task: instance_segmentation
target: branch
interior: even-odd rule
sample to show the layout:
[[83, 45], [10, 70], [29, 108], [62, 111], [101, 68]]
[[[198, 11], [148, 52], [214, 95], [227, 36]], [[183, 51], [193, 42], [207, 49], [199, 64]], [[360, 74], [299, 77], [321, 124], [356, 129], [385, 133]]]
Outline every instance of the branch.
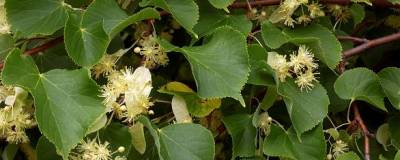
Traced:
[[63, 42], [64, 39], [62, 35], [61, 37], [59, 37], [49, 41], [42, 45], [38, 47], [34, 48], [31, 49], [24, 52], [25, 55], [33, 55], [48, 49], [62, 42]]
[[356, 47], [351, 49], [344, 52], [343, 53], [343, 58], [346, 59], [353, 56], [361, 54], [364, 51], [371, 48], [381, 45], [398, 40], [400, 40], [400, 32], [393, 34], [379, 38], [372, 40], [371, 40]]
[[[250, 4], [250, 6], [262, 6], [279, 5], [281, 2], [281, 0], [258, 0], [254, 1], [249, 1], [249, 3], [245, 2], [236, 2], [231, 5], [230, 4], [230, 8], [248, 8], [248, 4]], [[400, 8], [400, 5], [393, 5], [392, 3], [388, 2], [385, 0], [376, 0], [372, 2], [374, 6], [381, 7], [385, 7]], [[328, 4], [349, 5], [350, 3], [351, 5], [351, 0], [320, 0], [321, 3]]]
[[353, 41], [351, 42], [359, 44], [361, 43], [365, 43], [369, 42], [369, 40], [365, 38], [361, 38], [349, 36], [337, 36], [338, 41], [339, 40], [344, 40], [342, 41], [346, 40]]
[[[50, 48], [55, 46], [60, 43], [63, 42], [64, 38], [65, 37], [61, 36], [49, 41], [42, 45], [31, 49], [24, 52], [25, 55], [34, 55], [38, 53], [46, 50]], [[0, 69], [2, 69], [4, 65], [4, 62], [0, 63]]]
[[351, 105], [354, 111], [354, 119], [362, 130], [364, 137], [364, 156], [365, 160], [370, 160], [370, 156], [369, 139], [370, 133], [367, 128], [359, 112], [358, 106], [357, 106], [355, 102], [353, 102], [352, 105]]

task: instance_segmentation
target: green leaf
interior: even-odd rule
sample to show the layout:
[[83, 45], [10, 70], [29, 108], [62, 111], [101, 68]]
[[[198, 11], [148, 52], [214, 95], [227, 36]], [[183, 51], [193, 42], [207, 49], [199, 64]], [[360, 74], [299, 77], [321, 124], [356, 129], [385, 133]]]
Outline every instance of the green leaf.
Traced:
[[244, 114], [234, 114], [236, 115], [231, 115], [223, 118], [222, 120], [224, 124], [232, 138], [233, 146], [232, 151], [233, 149], [232, 158], [233, 160], [237, 157], [253, 157], [255, 154], [256, 150], [255, 146], [256, 142], [255, 143], [256, 133], [256, 129], [252, 124], [252, 115]]
[[44, 136], [43, 136], [41, 137], [40, 137], [36, 146], [36, 151], [37, 159], [40, 160], [62, 160], [62, 157], [57, 154], [55, 146]]
[[209, 0], [210, 3], [216, 8], [223, 9], [227, 11], [228, 11], [227, 7], [232, 4], [235, 0]]
[[105, 128], [101, 130], [97, 133], [93, 133], [93, 136], [98, 136], [100, 140], [103, 144], [105, 140], [106, 141], [110, 143], [109, 148], [112, 151], [117, 151], [120, 146], [121, 148], [121, 146], [125, 148], [125, 151], [121, 153], [119, 152], [114, 153], [112, 156], [114, 158], [117, 156], [127, 156], [130, 150], [132, 145], [131, 146], [132, 139], [131, 135], [127, 126], [117, 123], [112, 123]]
[[285, 37], [287, 36], [283, 34], [281, 30], [269, 21], [265, 21], [261, 26], [261, 31], [262, 37], [264, 41], [267, 46], [273, 49], [277, 49], [278, 48], [289, 41], [288, 37]]
[[196, 37], [197, 37], [197, 35], [193, 30], [193, 28], [196, 24], [199, 18], [199, 9], [196, 3], [192, 0], [145, 0], [140, 3], [141, 7], [150, 5], [158, 7], [170, 13], [171, 13], [172, 17], [184, 28], [190, 33]]
[[22, 87], [29, 91], [34, 97], [36, 109], [35, 116], [37, 120], [40, 131], [55, 145], [58, 151], [65, 158], [67, 158], [70, 150], [81, 141], [83, 137], [87, 134], [90, 126], [105, 113], [105, 108], [99, 96], [99, 88], [94, 81], [90, 79], [88, 70], [84, 69], [74, 70], [70, 71], [66, 70], [53, 70], [46, 73], [39, 73], [38, 69], [34, 63], [33, 59], [29, 56], [21, 55], [20, 49], [14, 49], [7, 58], [2, 74], [3, 83], [7, 85], [17, 85]]
[[65, 37], [64, 43], [65, 42], [66, 49], [69, 55], [74, 61], [78, 65], [89, 67], [93, 65], [99, 61], [105, 53], [110, 40], [107, 34], [104, 30], [102, 21], [98, 21], [95, 23], [90, 25], [82, 23], [83, 19], [81, 14], [70, 14], [68, 19], [66, 25], [64, 33]]
[[190, 159], [197, 160], [210, 160], [214, 159], [214, 155], [215, 145], [211, 132], [205, 128], [197, 124], [172, 124], [160, 129], [152, 125], [150, 121], [145, 117], [142, 116], [137, 119], [147, 128], [154, 139], [155, 144], [158, 150], [159, 157], [161, 160], [165, 159], [170, 160], [170, 159], [177, 160], [186, 160]]
[[227, 14], [223, 11], [214, 8], [208, 1], [204, 0], [205, 1], [197, 1], [199, 6], [200, 14], [200, 18], [197, 24], [195, 25], [194, 30], [199, 36], [200, 37], [202, 37], [208, 34], [213, 32], [216, 28], [226, 25], [230, 26], [235, 29], [239, 31], [245, 35], [248, 35], [251, 31], [252, 27], [252, 23], [251, 22], [247, 17], [246, 15], [240, 14]]
[[362, 5], [355, 3], [353, 4], [352, 4], [350, 8], [350, 12], [353, 18], [354, 24], [355, 25], [359, 24], [364, 19], [365, 15], [364, 7]]
[[104, 0], [95, 0], [83, 14], [71, 14], [67, 22], [64, 32], [66, 49], [69, 55], [75, 62], [77, 64], [81, 66], [90, 67], [98, 62], [106, 52], [106, 50], [112, 38], [126, 27], [135, 22], [151, 18], [159, 18], [159, 13], [154, 9], [150, 8], [146, 8], [133, 15], [129, 16], [119, 7], [116, 1]]
[[82, 22], [83, 26], [87, 26], [103, 21], [103, 26], [105, 31], [110, 37], [110, 39], [123, 30], [123, 29], [136, 22], [139, 21], [152, 18], [159, 18], [159, 12], [153, 8], [145, 8], [134, 14], [130, 16], [127, 15], [124, 10], [122, 10], [116, 2], [112, 0], [96, 0], [88, 7], [84, 15]]
[[251, 67], [250, 68], [251, 71], [247, 83], [253, 84], [256, 85], [273, 86], [275, 85], [275, 81], [273, 76], [274, 72], [267, 63], [267, 53], [265, 49], [261, 46], [257, 44], [252, 44], [248, 46], [248, 52], [250, 60]]
[[[400, 160], [400, 151], [397, 151], [396, 156], [395, 154], [394, 160]], [[400, 2], [399, 1], [399, 3], [400, 3]]]
[[324, 63], [331, 69], [335, 69], [341, 59], [342, 55], [342, 48], [340, 42], [336, 38], [334, 34], [328, 29], [318, 24], [312, 24], [305, 27], [299, 27], [295, 29], [286, 29], [282, 32], [290, 38], [290, 42], [297, 44], [306, 44], [311, 49], [313, 54], [320, 60]]
[[399, 68], [391, 67], [387, 67], [379, 72], [378, 74], [380, 81], [381, 87], [382, 85], [383, 90], [391, 103], [396, 109], [400, 110], [400, 70]]
[[163, 148], [165, 148], [165, 152], [163, 152], [164, 159], [183, 160], [213, 160], [214, 158], [215, 146], [212, 134], [210, 131], [200, 125], [196, 124], [172, 124], [174, 125], [169, 125], [159, 130], [160, 141]]
[[210, 40], [201, 46], [188, 47], [184, 47], [178, 50], [183, 53], [191, 65], [192, 71], [197, 84], [197, 91], [200, 97], [205, 98], [215, 98], [230, 97], [240, 101], [240, 102], [244, 107], [244, 101], [240, 92], [245, 83], [246, 83], [250, 65], [247, 52], [246, 39], [240, 32], [235, 30], [230, 27], [224, 26], [226, 27], [221, 27], [215, 30]]
[[84, 12], [84, 17], [82, 21], [82, 26], [89, 26], [100, 22], [103, 21], [104, 29], [104, 31], [108, 34], [111, 32], [112, 28], [122, 21], [128, 17], [128, 16], [118, 5], [115, 0], [96, 0], [92, 2], [92, 3], [86, 10], [85, 14]]
[[297, 160], [320, 160], [325, 159], [325, 150], [326, 146], [322, 128], [322, 124], [309, 131], [305, 133], [300, 137], [301, 141], [300, 142], [293, 128], [290, 128], [286, 133], [282, 128], [272, 125], [270, 134], [265, 138], [263, 146], [263, 152], [267, 155], [272, 156], [276, 156], [289, 158]]
[[50, 35], [63, 27], [67, 18], [67, 6], [63, 0], [10, 0], [6, 0], [5, 6], [7, 13], [8, 22], [10, 23], [12, 31], [16, 33], [16, 32], [20, 32], [22, 37], [31, 37], [37, 35]]
[[326, 91], [324, 87], [318, 83], [314, 84], [316, 86], [309, 91], [301, 91], [297, 85], [295, 84], [293, 79], [289, 79], [283, 83], [279, 83], [278, 88], [278, 92], [283, 98], [292, 123], [294, 129], [299, 136], [303, 133], [313, 128], [321, 122], [327, 116], [328, 110], [328, 106], [330, 103], [329, 98]]
[[14, 40], [12, 36], [8, 34], [0, 34], [0, 60], [4, 60], [8, 54], [14, 47]]
[[346, 109], [349, 105], [350, 102], [351, 101], [342, 99], [335, 93], [334, 88], [334, 84], [339, 75], [336, 74], [335, 71], [333, 71], [327, 67], [324, 67], [320, 66], [319, 69], [320, 73], [319, 76], [319, 80], [322, 86], [323, 85], [327, 91], [330, 100], [329, 111], [335, 113], [337, 113], [346, 110]]
[[378, 143], [382, 144], [385, 149], [386, 150], [387, 150], [387, 146], [390, 142], [390, 138], [391, 136], [389, 128], [389, 124], [385, 123], [380, 126], [379, 127], [376, 133], [376, 139]]
[[348, 99], [353, 101], [355, 100], [359, 100], [367, 102], [375, 106], [379, 109], [386, 111], [384, 104], [384, 94], [380, 85], [379, 81], [379, 77], [372, 71], [366, 68], [357, 68], [348, 70], [338, 77], [338, 78], [334, 84], [334, 88], [336, 93], [340, 98], [344, 99]]
[[360, 158], [356, 153], [351, 151], [352, 152], [347, 152], [339, 155], [336, 159], [337, 160], [360, 160]]
[[273, 106], [275, 102], [278, 98], [279, 95], [278, 95], [277, 91], [276, 86], [269, 86], [267, 90], [263, 98], [263, 99], [259, 105], [259, 107], [265, 111], [266, 111]]
[[400, 117], [396, 116], [395, 117], [391, 117], [388, 121], [390, 134], [392, 139], [392, 140], [396, 146], [396, 147], [400, 147], [400, 146], [397, 145], [400, 144], [400, 126], [398, 124], [400, 121]]

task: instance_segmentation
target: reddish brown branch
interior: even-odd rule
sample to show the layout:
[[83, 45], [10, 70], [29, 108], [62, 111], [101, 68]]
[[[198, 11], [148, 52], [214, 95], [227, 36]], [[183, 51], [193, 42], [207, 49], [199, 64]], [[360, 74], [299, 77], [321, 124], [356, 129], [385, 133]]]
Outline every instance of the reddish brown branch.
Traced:
[[[258, 0], [254, 1], [249, 1], [249, 4], [252, 6], [260, 6], [279, 5], [281, 2], [281, 0]], [[388, 2], [385, 0], [376, 0], [372, 2], [374, 6], [381, 7], [387, 7], [400, 8], [400, 5], [394, 5], [389, 2]], [[330, 4], [347, 5], [351, 4], [351, 0], [320, 0], [321, 3]], [[248, 8], [248, 3], [246, 2], [235, 2], [229, 7], [232, 8]]]
[[351, 49], [344, 52], [343, 53], [343, 58], [346, 59], [353, 56], [361, 54], [364, 51], [371, 48], [381, 45], [398, 40], [400, 40], [400, 32], [393, 34], [379, 38], [372, 40], [371, 40], [356, 47]]
[[63, 42], [64, 38], [62, 37], [63, 36], [59, 37], [49, 41], [42, 45], [38, 47], [34, 48], [31, 49], [24, 52], [25, 55], [33, 55], [46, 50], [62, 42]]
[[[60, 43], [63, 42], [64, 39], [62, 35], [61, 37], [59, 37], [49, 41], [42, 45], [28, 50], [23, 53], [26, 55], [34, 55], [38, 53], [46, 50], [50, 48], [55, 46]], [[2, 69], [4, 65], [3, 63], [0, 63], [0, 69]]]
[[364, 137], [364, 159], [366, 160], [370, 160], [370, 154], [369, 139], [370, 133], [363, 120], [359, 112], [358, 106], [357, 106], [355, 102], [353, 102], [352, 105], [351, 105], [354, 111], [354, 119], [362, 130]]
[[338, 41], [339, 40], [344, 40], [342, 41], [347, 40], [352, 41], [352, 42], [357, 44], [369, 42], [369, 41], [368, 39], [355, 37], [349, 36], [337, 36]]

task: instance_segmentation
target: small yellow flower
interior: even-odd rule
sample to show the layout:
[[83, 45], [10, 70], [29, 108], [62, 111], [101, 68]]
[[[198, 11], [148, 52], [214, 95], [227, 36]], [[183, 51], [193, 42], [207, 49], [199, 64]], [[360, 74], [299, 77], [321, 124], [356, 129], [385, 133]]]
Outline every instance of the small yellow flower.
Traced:
[[267, 63], [270, 65], [272, 69], [274, 69], [277, 76], [280, 81], [283, 82], [285, 81], [286, 77], [291, 77], [290, 72], [290, 66], [286, 59], [286, 55], [281, 55], [274, 52], [269, 52], [268, 54], [268, 58]]
[[333, 145], [333, 150], [332, 148], [333, 156], [334, 158], [335, 156], [335, 158], [344, 153], [348, 151], [349, 149], [347, 144], [341, 140], [336, 141]]
[[309, 5], [308, 4], [308, 9], [310, 13], [310, 17], [313, 18], [315, 18], [325, 16], [325, 14], [323, 10], [321, 9], [321, 5], [317, 3], [313, 3]]
[[167, 65], [169, 60], [166, 52], [164, 52], [160, 45], [158, 43], [157, 39], [151, 35], [147, 37], [145, 37], [139, 41], [139, 45], [142, 47], [136, 47], [134, 50], [134, 52], [144, 56], [144, 61], [143, 63], [145, 67], [150, 68], [150, 69], [155, 68], [160, 65], [164, 66]]
[[297, 23], [300, 24], [305, 24], [303, 25], [309, 24], [312, 20], [309, 16], [304, 14], [304, 15], [301, 16], [297, 18]]
[[344, 6], [336, 5], [328, 5], [328, 11], [335, 17], [336, 21], [340, 22], [339, 23], [343, 22], [347, 22], [350, 19], [351, 15], [349, 8]]
[[108, 76], [109, 80], [108, 84], [102, 86], [102, 92], [101, 97], [105, 97], [103, 103], [107, 106], [109, 111], [115, 111], [117, 118], [124, 119], [129, 122], [132, 122], [137, 115], [144, 113], [148, 113], [149, 107], [153, 105], [149, 96], [152, 89], [151, 78], [151, 74], [149, 70], [145, 67], [139, 67], [133, 72], [128, 68], [123, 69], [125, 70], [110, 72], [112, 73]]
[[301, 73], [303, 70], [308, 69], [313, 70], [317, 68], [318, 66], [318, 64], [314, 63], [314, 56], [306, 46], [302, 45], [298, 48], [297, 55], [293, 54], [290, 57], [290, 66], [294, 67], [293, 68], [293, 71], [297, 74]]
[[295, 23], [297, 22], [292, 18], [289, 16], [287, 17], [286, 17], [284, 21], [284, 25], [289, 26], [287, 27], [292, 27], [293, 28]]
[[6, 34], [10, 33], [10, 26], [7, 20], [6, 14], [6, 10], [4, 6], [4, 0], [3, 0], [1, 1], [0, 2], [0, 34]]
[[308, 70], [304, 72], [306, 73], [302, 73], [298, 75], [297, 76], [295, 83], [299, 86], [301, 91], [303, 91], [305, 89], [306, 91], [311, 90], [314, 86], [313, 81], [317, 82], [317, 80], [315, 76], [316, 73], [313, 73], [312, 70]]
[[99, 63], [94, 66], [93, 66], [92, 70], [95, 77], [97, 79], [102, 75], [106, 76], [110, 74], [114, 69], [115, 64], [122, 55], [112, 54], [106, 54], [100, 61]]
[[284, 21], [284, 24], [288, 26], [292, 26], [294, 24], [294, 20], [291, 17], [296, 10], [300, 5], [301, 3], [297, 0], [285, 0], [271, 15], [269, 19], [272, 23], [276, 23]]

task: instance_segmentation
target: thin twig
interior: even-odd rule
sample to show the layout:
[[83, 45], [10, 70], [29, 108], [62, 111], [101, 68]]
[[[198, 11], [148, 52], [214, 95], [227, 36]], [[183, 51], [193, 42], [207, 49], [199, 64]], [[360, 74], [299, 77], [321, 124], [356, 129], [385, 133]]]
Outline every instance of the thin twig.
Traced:
[[[256, 1], [250, 1], [249, 3], [245, 2], [236, 2], [231, 5], [230, 4], [230, 8], [248, 8], [248, 4], [249, 4], [253, 7], [258, 6], [262, 6], [279, 5], [281, 2], [281, 0], [258, 0]], [[394, 5], [389, 2], [388, 2], [385, 0], [377, 0], [372, 2], [374, 6], [381, 7], [385, 7], [400, 8], [400, 5]], [[351, 4], [351, 0], [320, 0], [321, 3], [330, 4], [347, 5]]]
[[49, 41], [42, 45], [38, 47], [34, 48], [31, 49], [24, 52], [25, 55], [33, 55], [46, 50], [54, 46], [55, 46], [60, 43], [63, 42], [64, 39], [62, 35], [61, 37], [59, 37]]
[[398, 40], [400, 40], [400, 32], [399, 32], [397, 33], [396, 33], [386, 36], [371, 40], [356, 47], [351, 49], [344, 52], [343, 53], [343, 58], [346, 59], [353, 56], [358, 55], [362, 53], [366, 50], [377, 46], [392, 42]]
[[354, 43], [358, 44], [365, 43], [369, 42], [369, 40], [365, 38], [361, 38], [349, 36], [337, 36], [337, 39], [340, 40], [345, 41], [343, 40], [348, 40], [353, 42]]
[[[57, 45], [57, 44], [62, 43], [64, 39], [62, 35], [61, 37], [59, 37], [49, 41], [42, 45], [28, 50], [23, 53], [26, 55], [34, 55], [41, 52], [46, 50]], [[0, 62], [0, 69], [2, 69], [4, 65], [3, 61], [1, 64]]]
[[364, 137], [364, 156], [365, 160], [370, 160], [370, 152], [369, 141], [370, 131], [369, 133], [368, 129], [364, 123], [364, 122], [359, 112], [358, 106], [357, 106], [355, 102], [353, 102], [352, 105], [352, 107], [354, 111], [354, 119], [362, 130]]

